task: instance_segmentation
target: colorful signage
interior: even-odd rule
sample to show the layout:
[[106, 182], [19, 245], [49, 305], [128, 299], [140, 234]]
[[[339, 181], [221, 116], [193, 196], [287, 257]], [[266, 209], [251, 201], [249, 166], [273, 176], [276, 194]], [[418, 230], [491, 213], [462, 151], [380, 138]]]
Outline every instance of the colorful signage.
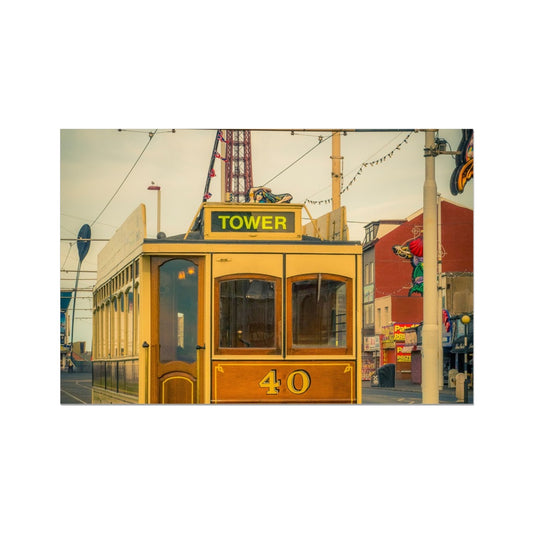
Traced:
[[411, 362], [411, 355], [413, 346], [400, 345], [396, 347], [396, 361], [399, 362]]
[[294, 212], [283, 212], [281, 211], [261, 213], [248, 211], [230, 212], [226, 211], [213, 211], [211, 215], [211, 232], [269, 232], [292, 233], [295, 229], [295, 225]]
[[474, 172], [473, 168], [474, 164], [473, 129], [462, 129], [462, 139], [459, 145], [458, 150], [459, 154], [456, 157], [456, 166], [452, 174], [450, 182], [450, 189], [452, 194], [455, 195], [462, 193], [464, 190], [467, 182], [473, 178]]
[[394, 324], [394, 340], [398, 342], [405, 342], [405, 332], [407, 329], [411, 329], [416, 327], [419, 325], [415, 323], [397, 323], [399, 324]]
[[204, 239], [224, 239], [246, 240], [255, 238], [259, 240], [301, 240], [302, 236], [301, 213], [302, 206], [289, 204], [233, 203], [207, 203], [204, 207]]
[[423, 237], [419, 236], [401, 245], [397, 245], [393, 246], [393, 253], [404, 259], [409, 259], [413, 268], [412, 275], [412, 286], [408, 294], [410, 297], [414, 292], [423, 295]]
[[416, 327], [420, 324], [414, 323], [397, 323], [387, 326], [383, 326], [383, 341], [388, 343], [397, 342], [405, 342], [405, 331]]
[[363, 343], [364, 345], [364, 351], [379, 351], [380, 349], [380, 340], [379, 335], [375, 336], [370, 336], [364, 337]]

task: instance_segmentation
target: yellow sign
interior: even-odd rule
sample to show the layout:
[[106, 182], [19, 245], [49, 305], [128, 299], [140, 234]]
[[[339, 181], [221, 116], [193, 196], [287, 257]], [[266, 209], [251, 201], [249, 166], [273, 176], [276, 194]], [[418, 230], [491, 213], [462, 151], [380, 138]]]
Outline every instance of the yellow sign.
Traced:
[[233, 203], [207, 203], [204, 207], [205, 226], [204, 233], [204, 239], [239, 240], [255, 239], [260, 240], [298, 240], [302, 238], [301, 215], [302, 205], [285, 204], [281, 206], [277, 204]]
[[269, 232], [269, 231], [282, 232], [294, 232], [294, 213], [284, 213], [266, 214], [266, 215], [248, 212], [227, 213], [223, 211], [213, 211], [211, 218], [211, 231], [221, 232], [246, 231]]

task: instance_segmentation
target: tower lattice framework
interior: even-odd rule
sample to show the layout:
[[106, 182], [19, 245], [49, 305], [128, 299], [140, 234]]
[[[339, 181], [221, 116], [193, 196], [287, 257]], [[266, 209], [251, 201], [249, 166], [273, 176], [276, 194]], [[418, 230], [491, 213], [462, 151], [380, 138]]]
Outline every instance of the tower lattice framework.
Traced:
[[251, 153], [251, 134], [250, 130], [226, 130], [226, 150], [225, 173], [225, 189], [224, 200], [227, 202], [234, 202], [241, 203], [247, 201], [247, 193], [253, 184]]

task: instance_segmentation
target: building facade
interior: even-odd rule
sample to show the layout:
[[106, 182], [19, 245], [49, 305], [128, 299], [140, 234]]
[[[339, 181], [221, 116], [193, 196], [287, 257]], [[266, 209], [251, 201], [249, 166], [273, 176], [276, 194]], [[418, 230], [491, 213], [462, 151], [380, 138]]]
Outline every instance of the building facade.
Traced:
[[[396, 380], [411, 380], [411, 359], [408, 345], [399, 331], [414, 327], [423, 321], [423, 210], [419, 210], [403, 220], [384, 220], [370, 223], [365, 228], [365, 239], [363, 245], [363, 365], [365, 372], [362, 379], [370, 379], [371, 374], [382, 364], [396, 363]], [[438, 257], [439, 292], [443, 309], [452, 314], [473, 312], [473, 210], [439, 198], [438, 223], [439, 250]]]

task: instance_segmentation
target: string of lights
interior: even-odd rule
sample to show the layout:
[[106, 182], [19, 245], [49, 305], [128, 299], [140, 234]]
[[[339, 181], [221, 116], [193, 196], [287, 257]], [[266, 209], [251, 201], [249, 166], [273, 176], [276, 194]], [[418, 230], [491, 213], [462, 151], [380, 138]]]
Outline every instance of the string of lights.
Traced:
[[[344, 194], [353, 184], [356, 180], [363, 172], [366, 167], [378, 165], [384, 163], [388, 158], [392, 158], [395, 153], [400, 150], [402, 145], [407, 143], [409, 138], [414, 132], [410, 132], [396, 147], [387, 154], [377, 159], [371, 161], [367, 161], [361, 164], [359, 168], [348, 184], [342, 188], [340, 194]], [[307, 199], [303, 202], [315, 205], [327, 204], [333, 201], [332, 197], [327, 199], [321, 200], [316, 201]]]

